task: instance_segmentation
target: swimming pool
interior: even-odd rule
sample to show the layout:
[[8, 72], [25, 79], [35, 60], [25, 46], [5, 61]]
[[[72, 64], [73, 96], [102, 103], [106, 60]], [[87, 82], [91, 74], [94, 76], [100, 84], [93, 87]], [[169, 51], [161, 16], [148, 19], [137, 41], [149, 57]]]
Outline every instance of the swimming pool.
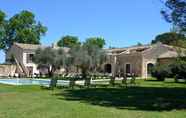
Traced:
[[[26, 79], [20, 78], [22, 79], [16, 78], [18, 79], [0, 79], [0, 84], [16, 85], [40, 85], [49, 86], [50, 85], [50, 81], [52, 80], [48, 79]], [[69, 86], [70, 82], [69, 80], [57, 80], [57, 85], [62, 86]]]
[[50, 79], [0, 79], [0, 84], [16, 85], [49, 85], [50, 83]]

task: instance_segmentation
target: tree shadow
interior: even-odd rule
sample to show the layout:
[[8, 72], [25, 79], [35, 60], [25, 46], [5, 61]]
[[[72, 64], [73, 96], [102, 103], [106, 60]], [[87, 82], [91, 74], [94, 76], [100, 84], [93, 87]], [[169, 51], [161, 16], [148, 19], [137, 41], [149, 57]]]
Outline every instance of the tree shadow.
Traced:
[[162, 82], [155, 79], [148, 79], [143, 81], [150, 82]]
[[67, 100], [72, 101], [78, 101], [89, 104], [102, 106], [109, 107], [114, 107], [120, 109], [137, 110], [158, 111], [167, 111], [176, 109], [177, 110], [182, 109], [186, 109], [186, 88], [172, 88], [152, 87], [133, 87], [129, 88], [95, 88], [83, 89], [69, 90], [65, 90], [61, 93], [55, 95], [60, 96], [59, 99]]

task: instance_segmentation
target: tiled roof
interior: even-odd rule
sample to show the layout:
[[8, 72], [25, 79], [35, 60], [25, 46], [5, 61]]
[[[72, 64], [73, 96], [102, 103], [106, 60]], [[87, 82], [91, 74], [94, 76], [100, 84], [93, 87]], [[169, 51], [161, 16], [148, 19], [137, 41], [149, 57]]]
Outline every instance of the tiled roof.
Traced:
[[167, 52], [162, 54], [157, 58], [171, 58], [179, 56], [177, 55], [179, 54], [175, 51], [169, 51]]
[[15, 43], [13, 44], [19, 47], [19, 48], [31, 50], [35, 50], [39, 48], [44, 48], [46, 47], [38, 44], [27, 44], [19, 43]]
[[178, 57], [180, 55], [182, 57], [186, 56], [185, 54], [185, 50], [182, 50], [179, 52], [175, 50], [170, 50], [165, 53], [161, 54], [158, 58], [171, 58]]
[[140, 46], [134, 46], [122, 48], [106, 49], [107, 52], [114, 53], [121, 53], [127, 50], [135, 50], [146, 49], [152, 47], [152, 45], [144, 45]]
[[[37, 44], [28, 44], [18, 43], [14, 43], [14, 45], [15, 45], [22, 49], [27, 50], [37, 50], [39, 48], [45, 48], [48, 46], [45, 46]], [[69, 48], [63, 47], [63, 50], [66, 52], [70, 51], [69, 50]], [[52, 46], [53, 49], [57, 49], [62, 48], [57, 46]]]

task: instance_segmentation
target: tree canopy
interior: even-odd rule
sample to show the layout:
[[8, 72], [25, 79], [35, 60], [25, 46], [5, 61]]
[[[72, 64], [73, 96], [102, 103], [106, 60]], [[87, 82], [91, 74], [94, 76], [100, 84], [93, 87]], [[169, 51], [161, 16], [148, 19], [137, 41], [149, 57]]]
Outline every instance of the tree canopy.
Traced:
[[72, 61], [73, 65], [81, 69], [82, 74], [84, 79], [85, 79], [85, 84], [87, 85], [91, 84], [88, 82], [90, 82], [90, 78], [87, 78], [87, 74], [91, 72], [92, 73], [98, 72], [101, 66], [105, 61], [106, 58], [105, 51], [101, 48], [96, 45], [94, 45], [86, 43], [86, 45], [84, 42], [84, 44], [80, 46], [76, 46], [74, 47], [70, 50], [70, 54], [72, 58]]
[[6, 16], [4, 12], [0, 11], [0, 24], [2, 25], [5, 20], [5, 16]]
[[186, 47], [186, 39], [185, 35], [173, 32], [169, 32], [161, 34], [157, 36], [156, 37], [154, 40], [153, 39], [151, 43], [153, 44], [159, 42], [163, 43], [164, 44], [176, 46], [181, 47]]
[[53, 73], [62, 66], [67, 67], [65, 66], [67, 59], [68, 61], [66, 52], [62, 49], [54, 49], [50, 47], [48, 47], [43, 49], [40, 48], [36, 50], [34, 57], [34, 61], [37, 65], [38, 63], [38, 68], [43, 67], [47, 68], [48, 70], [48, 72], [49, 76], [53, 76]]
[[70, 48], [74, 46], [82, 44], [79, 42], [79, 41], [78, 37], [74, 36], [67, 35], [67, 36], [62, 37], [57, 43], [58, 46], [61, 47], [69, 47]]
[[186, 31], [186, 0], [166, 0], [165, 3], [165, 9], [161, 11], [162, 14], [167, 22], [172, 23], [175, 28], [176, 26], [176, 29], [180, 32], [185, 33]]
[[88, 38], [84, 44], [87, 45], [95, 45], [99, 47], [99, 48], [103, 48], [105, 44], [105, 42], [104, 38], [98, 37], [92, 37]]
[[35, 15], [31, 12], [27, 11], [24, 10], [10, 18], [9, 20], [5, 19], [5, 15], [6, 16], [4, 12], [0, 11], [0, 35], [0, 49], [6, 50], [11, 47], [11, 45], [15, 42], [21, 43], [38, 44], [40, 43], [40, 38], [46, 33], [47, 29], [46, 27], [41, 24], [41, 22], [37, 22], [35, 19]]

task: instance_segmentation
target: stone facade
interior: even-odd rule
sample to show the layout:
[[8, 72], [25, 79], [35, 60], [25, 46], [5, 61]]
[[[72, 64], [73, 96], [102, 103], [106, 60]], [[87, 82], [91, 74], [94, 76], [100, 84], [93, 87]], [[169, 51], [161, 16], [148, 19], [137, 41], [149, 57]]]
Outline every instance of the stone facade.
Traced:
[[[37, 67], [38, 65], [33, 62], [33, 57], [35, 53], [36, 50], [40, 48], [46, 48], [46, 46], [30, 44], [14, 43], [8, 51], [7, 50], [6, 57], [6, 63], [11, 63], [10, 61], [13, 56], [15, 63], [14, 61], [13, 64], [17, 65], [16, 66], [16, 70], [15, 73], [17, 73], [22, 76], [25, 76], [30, 77], [36, 75], [43, 74], [43, 73], [45, 74], [49, 71], [45, 69], [47, 68], [43, 68], [38, 70]], [[55, 45], [50, 46], [54, 49], [57, 49], [60, 48]], [[62, 48], [65, 50], [63, 51], [67, 51], [70, 49], [66, 48]]]
[[14, 76], [16, 69], [16, 65], [11, 65], [13, 64], [7, 65], [9, 64], [2, 64], [4, 65], [0, 65], [0, 76], [8, 76], [6, 77], [10, 76]]
[[[112, 67], [112, 74], [117, 73], [122, 73], [126, 74], [129, 73], [133, 73], [138, 76], [144, 78], [149, 78], [147, 77], [151, 76], [151, 72], [150, 72], [152, 68], [159, 60], [163, 63], [165, 60], [165, 58], [167, 62], [166, 63], [174, 59], [178, 56], [177, 50], [173, 47], [159, 43], [154, 45], [138, 46], [130, 47], [126, 48], [114, 49], [110, 49], [106, 50], [112, 60], [108, 61]], [[107, 71], [106, 69], [105, 71]]]
[[[107, 59], [105, 63], [103, 65], [103, 70], [105, 73], [109, 73], [113, 75], [115, 74], [122, 73], [124, 74], [129, 73], [133, 73], [138, 76], [143, 78], [147, 78], [149, 77], [151, 73], [150, 71], [153, 66], [159, 61], [163, 63], [168, 62], [178, 56], [178, 52], [175, 47], [170, 46], [159, 43], [152, 45], [134, 46], [126, 48], [106, 49], [105, 50], [107, 55]], [[40, 72], [40, 70], [37, 70], [37, 65], [32, 62], [31, 57], [35, 54], [35, 50], [39, 48], [46, 48], [43, 46], [39, 45], [25, 44], [15, 43], [8, 51], [6, 55], [6, 60], [8, 63], [12, 56], [15, 58], [16, 69], [16, 73], [22, 74], [20, 73], [22, 73], [26, 76], [32, 75], [41, 73]], [[51, 46], [56, 49], [57, 48], [59, 48], [55, 46]], [[66, 51], [70, 49], [65, 49]]]
[[7, 51], [6, 56], [6, 63], [12, 63], [8, 61], [13, 57], [15, 62], [14, 62], [16, 65], [17, 66], [16, 73], [20, 73], [18, 74], [25, 76], [29, 76], [40, 72], [37, 69], [37, 65], [32, 62], [32, 60], [28, 61], [29, 55], [33, 55], [34, 54], [36, 49], [43, 47], [39, 45], [24, 44], [14, 43], [14, 45]]

